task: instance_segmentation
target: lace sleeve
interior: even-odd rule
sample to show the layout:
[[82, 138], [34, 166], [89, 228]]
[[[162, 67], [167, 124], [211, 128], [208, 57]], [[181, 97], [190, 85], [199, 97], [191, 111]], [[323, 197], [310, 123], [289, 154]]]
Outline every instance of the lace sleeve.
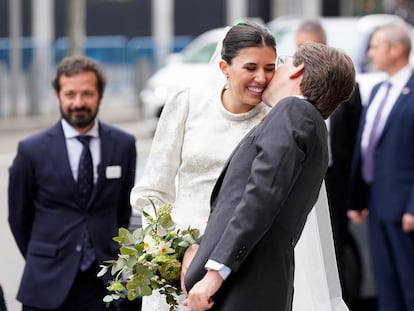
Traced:
[[170, 203], [175, 202], [176, 192], [175, 180], [179, 166], [181, 162], [181, 154], [182, 146], [189, 106], [189, 90], [184, 90], [172, 95], [167, 101], [159, 120], [152, 144], [149, 156], [142, 176], [131, 192], [130, 202], [133, 207], [140, 211], [150, 205], [149, 204], [148, 198], [152, 198], [156, 204], [161, 202]]

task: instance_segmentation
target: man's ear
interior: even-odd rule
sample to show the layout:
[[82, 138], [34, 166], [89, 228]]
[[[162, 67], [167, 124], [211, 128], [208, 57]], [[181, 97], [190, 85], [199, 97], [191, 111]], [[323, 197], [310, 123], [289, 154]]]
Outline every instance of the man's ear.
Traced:
[[289, 77], [291, 78], [289, 79], [295, 79], [300, 77], [303, 73], [304, 68], [304, 64], [303, 63], [295, 67], [293, 67], [292, 71]]

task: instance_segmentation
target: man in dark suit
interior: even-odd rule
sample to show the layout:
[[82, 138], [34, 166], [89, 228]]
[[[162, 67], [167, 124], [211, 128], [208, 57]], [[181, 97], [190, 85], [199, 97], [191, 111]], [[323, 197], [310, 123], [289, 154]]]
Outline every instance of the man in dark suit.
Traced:
[[379, 310], [394, 311], [414, 311], [414, 160], [414, 81], [413, 68], [409, 64], [411, 45], [410, 33], [405, 24], [391, 24], [376, 29], [371, 38], [368, 54], [374, 68], [387, 73], [388, 79], [373, 88], [368, 105], [362, 114], [351, 174], [350, 205], [349, 217], [357, 223], [367, 219], [369, 209], [369, 231], [372, 260]]
[[[348, 228], [347, 206], [349, 181], [354, 148], [356, 141], [362, 108], [361, 99], [358, 85], [357, 83], [351, 98], [341, 105], [335, 111], [326, 121], [328, 132], [329, 163], [325, 178], [325, 182], [332, 227], [338, 270], [344, 299], [350, 307], [359, 293], [359, 289], [355, 281], [359, 279], [358, 262], [352, 263], [346, 261], [354, 259], [359, 259], [359, 255], [352, 246], [355, 242]], [[314, 42], [327, 44], [327, 40], [325, 31], [319, 21], [315, 19], [304, 20], [299, 26], [296, 32], [296, 45], [298, 47], [307, 42]], [[353, 255], [352, 259], [349, 255]], [[355, 253], [350, 253], [354, 250]]]
[[297, 50], [294, 56], [278, 60], [278, 67], [271, 82], [263, 94], [263, 101], [273, 107], [262, 123], [242, 140], [225, 166], [213, 190], [211, 201], [211, 212], [205, 233], [199, 244], [190, 248], [183, 263], [184, 271], [191, 257], [196, 253], [185, 275], [185, 283], [189, 298], [184, 302], [190, 311], [211, 310], [292, 310], [294, 262], [294, 247], [300, 236], [308, 214], [316, 201], [328, 164], [327, 133], [324, 121], [336, 108], [338, 104], [348, 99], [354, 89], [355, 73], [352, 60], [342, 52], [322, 44], [308, 43]]
[[[134, 182], [136, 162], [135, 138], [127, 133], [98, 121], [97, 116], [106, 83], [106, 78], [100, 67], [91, 59], [82, 56], [66, 57], [59, 65], [53, 84], [59, 104], [62, 118], [50, 128], [20, 142], [18, 146], [17, 154], [10, 168], [9, 193], [9, 223], [16, 242], [26, 262], [17, 297], [23, 304], [23, 310], [88, 310], [101, 311], [108, 310], [102, 300], [106, 292], [106, 283], [96, 276], [100, 262], [115, 258], [117, 253], [117, 245], [111, 238], [117, 234], [119, 227], [128, 227], [131, 211], [129, 203], [129, 194]], [[113, 311], [118, 308], [112, 305]]]

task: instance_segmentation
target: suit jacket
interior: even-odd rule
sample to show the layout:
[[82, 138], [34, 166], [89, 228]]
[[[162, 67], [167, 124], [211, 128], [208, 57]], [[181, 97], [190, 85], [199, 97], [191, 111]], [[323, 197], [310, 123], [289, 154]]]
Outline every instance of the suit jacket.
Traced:
[[[414, 75], [412, 75], [397, 100], [389, 115], [381, 135], [377, 143], [374, 158], [375, 162], [373, 183], [368, 187], [363, 180], [361, 173], [361, 162], [362, 158], [361, 149], [361, 139], [364, 126], [366, 113], [369, 106], [364, 110], [361, 120], [353, 161], [350, 190], [350, 208], [358, 210], [369, 207], [370, 211], [376, 213], [380, 219], [387, 221], [400, 221], [404, 212], [414, 213], [414, 115]], [[379, 88], [380, 83], [374, 87], [370, 97], [370, 104]]]
[[347, 219], [346, 210], [347, 212], [347, 200], [349, 181], [355, 144], [356, 142], [362, 109], [361, 99], [358, 84], [356, 84], [355, 91], [349, 100], [339, 106], [330, 117], [329, 141], [332, 160], [332, 164], [328, 169], [325, 181], [327, 189], [327, 194], [330, 208], [334, 224], [334, 226], [338, 224], [342, 230], [346, 229]]
[[[87, 206], [82, 206], [79, 190], [75, 181], [70, 167], [63, 129], [59, 121], [54, 126], [19, 143], [17, 154], [10, 168], [9, 193], [9, 223], [16, 242], [26, 262], [17, 298], [24, 304], [43, 309], [55, 309], [61, 304], [67, 295], [78, 272], [81, 254], [83, 233], [88, 229], [95, 251], [98, 262], [116, 258], [118, 246], [112, 239], [118, 232], [118, 228], [128, 226], [131, 213], [129, 194], [134, 182], [136, 161], [135, 137], [99, 122], [99, 131], [101, 146], [101, 162], [98, 168], [98, 178]], [[109, 166], [119, 166], [121, 170], [119, 176], [106, 171]]]
[[205, 274], [204, 264], [210, 259], [222, 263], [231, 268], [232, 272], [224, 282], [214, 299], [214, 310], [290, 310], [292, 302], [294, 263], [294, 247], [300, 236], [308, 214], [316, 201], [328, 162], [327, 139], [326, 127], [321, 115], [311, 103], [296, 97], [288, 97], [274, 106], [261, 124], [243, 139], [227, 163], [216, 184], [211, 197], [211, 212], [205, 233], [202, 238], [199, 249], [184, 279], [188, 290]]

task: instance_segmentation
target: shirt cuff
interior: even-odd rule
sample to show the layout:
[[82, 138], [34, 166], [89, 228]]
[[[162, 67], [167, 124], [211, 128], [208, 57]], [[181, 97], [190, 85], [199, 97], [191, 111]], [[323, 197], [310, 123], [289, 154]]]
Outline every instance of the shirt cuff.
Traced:
[[231, 272], [231, 269], [223, 264], [220, 263], [213, 260], [209, 259], [205, 265], [204, 267], [208, 270], [214, 270], [218, 272], [224, 281], [227, 277], [228, 277]]

